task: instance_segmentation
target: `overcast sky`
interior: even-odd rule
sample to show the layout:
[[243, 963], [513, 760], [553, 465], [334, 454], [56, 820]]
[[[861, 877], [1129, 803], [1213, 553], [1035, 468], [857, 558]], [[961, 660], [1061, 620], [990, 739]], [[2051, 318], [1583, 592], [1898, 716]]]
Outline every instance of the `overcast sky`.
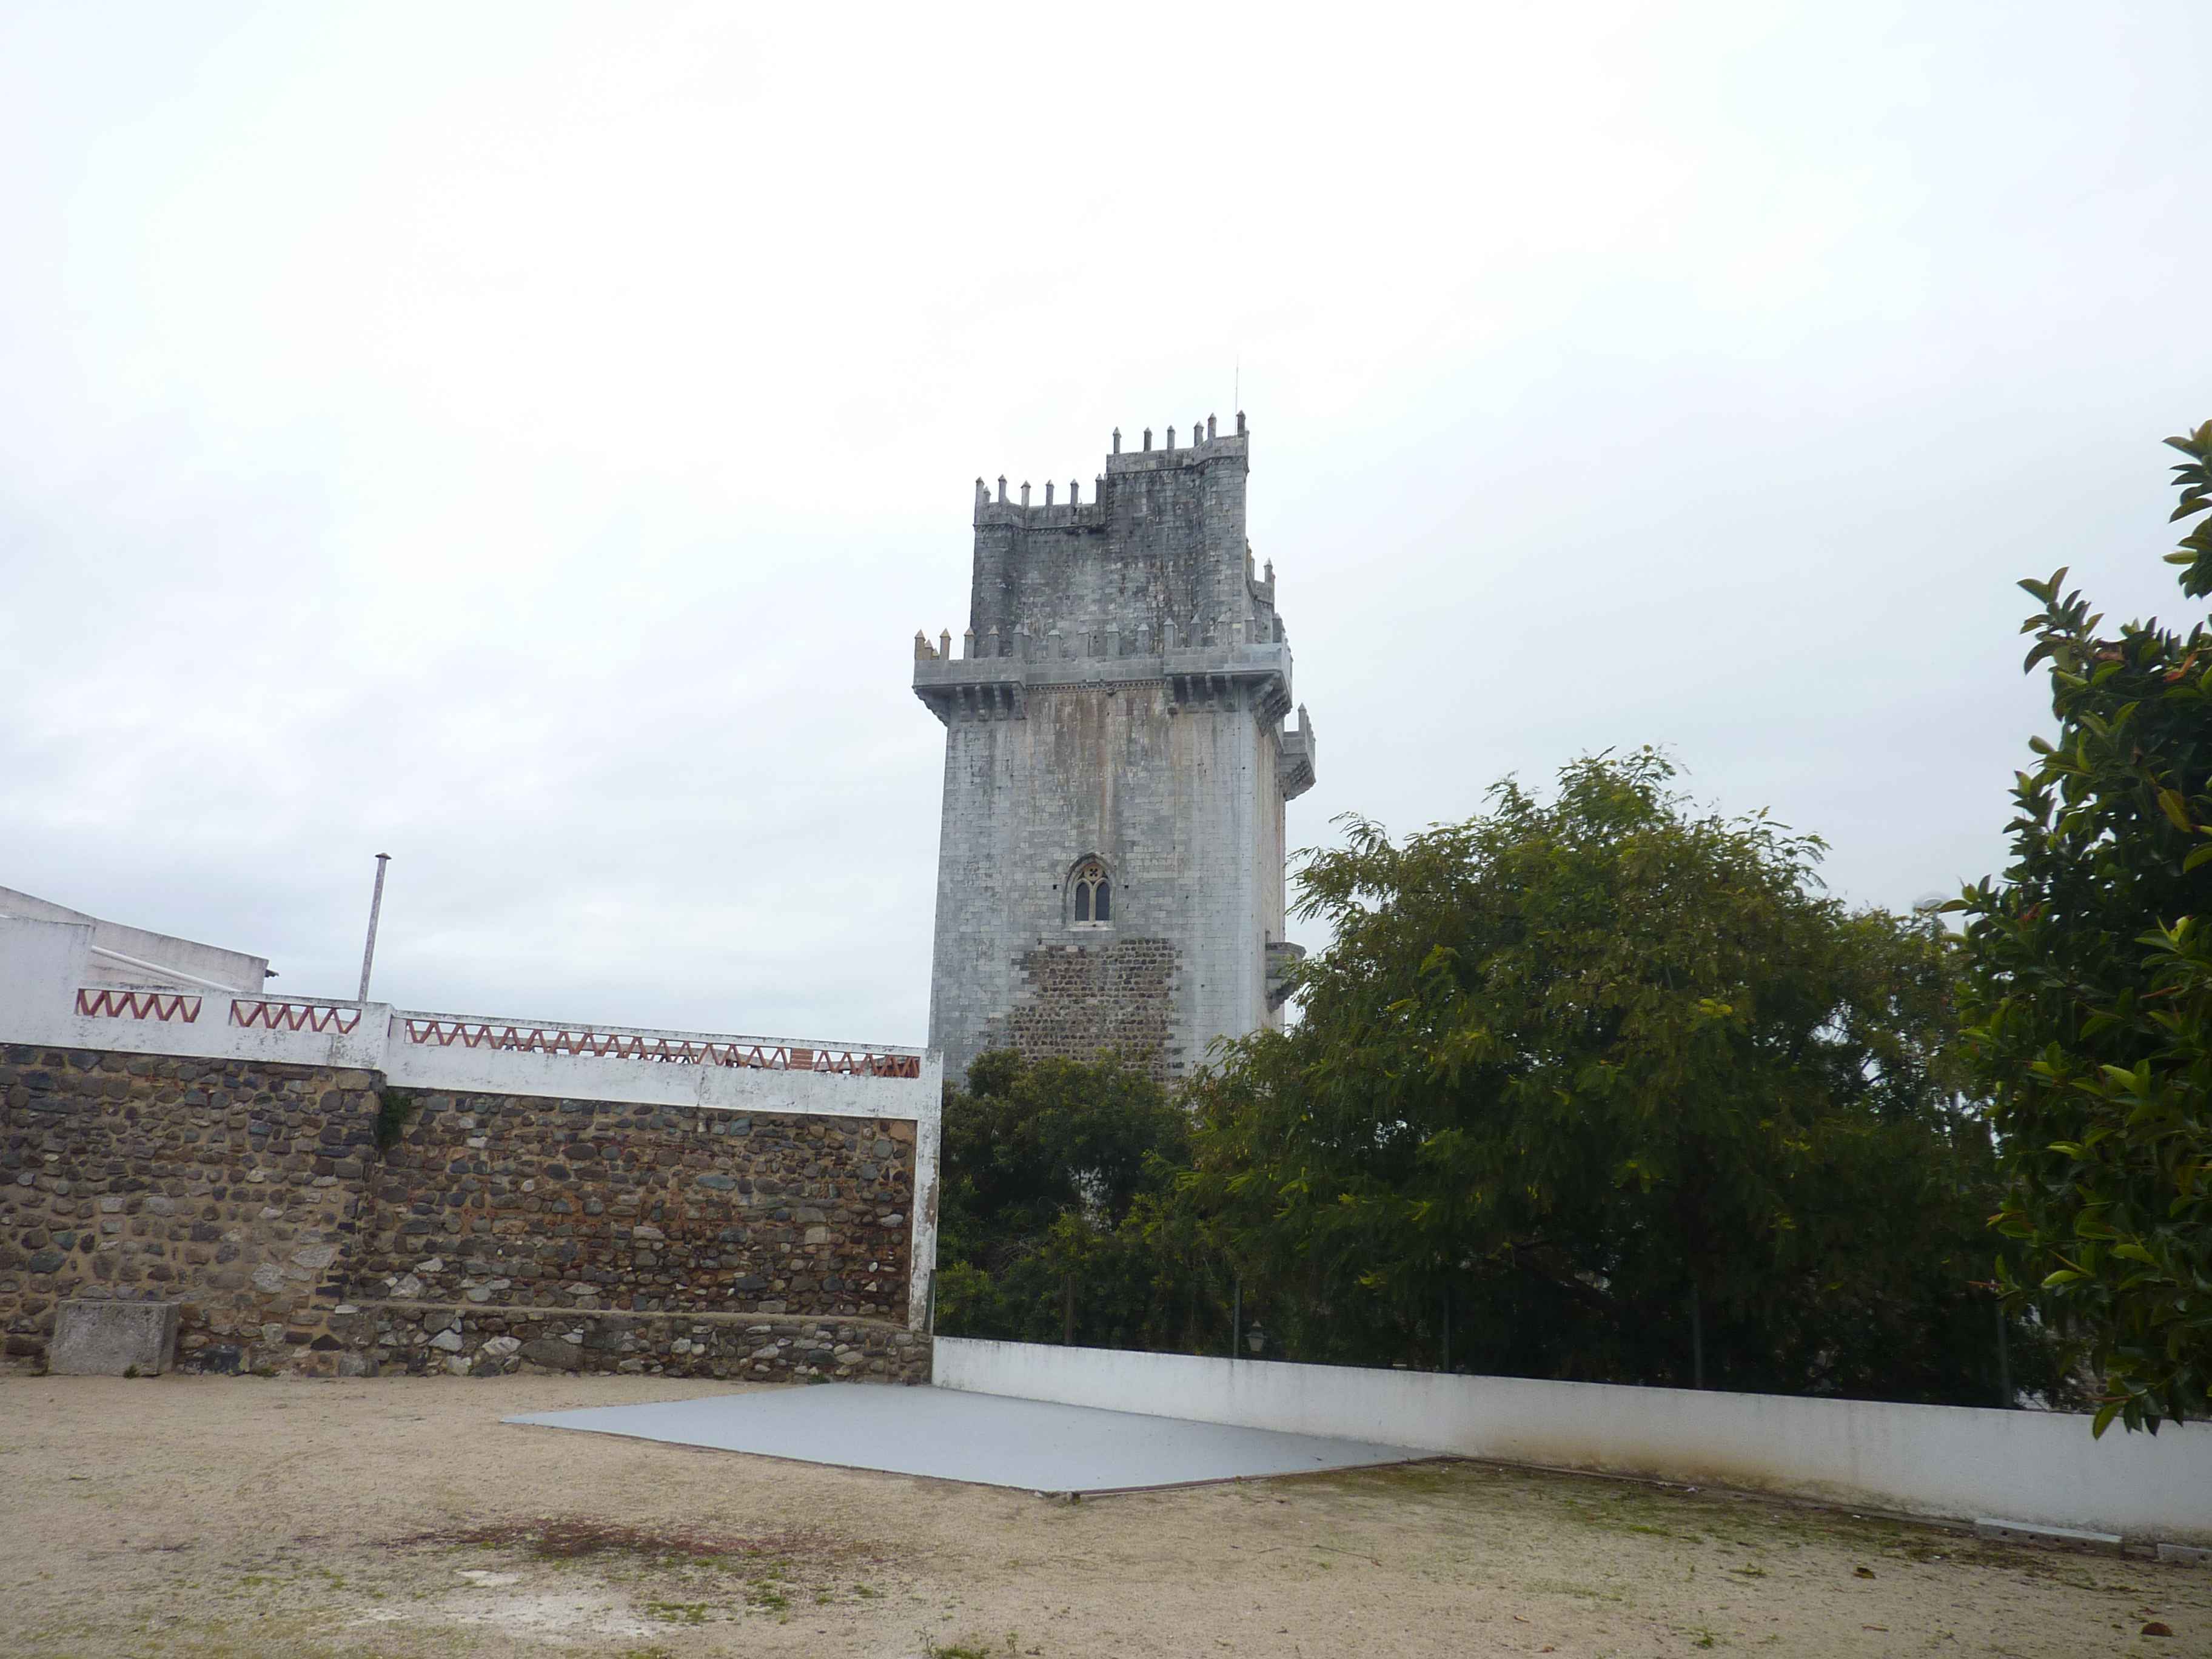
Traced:
[[352, 993], [374, 852], [393, 854], [375, 991], [411, 1007], [918, 1043], [925, 1036], [943, 734], [908, 689], [913, 631], [963, 626], [974, 477], [1092, 479], [1111, 434], [1249, 411], [1251, 538], [1269, 559], [1320, 743], [1320, 782], [1291, 808], [1293, 845], [1356, 809], [1401, 830], [1474, 812], [1502, 774], [1540, 782], [1581, 751], [1664, 744], [1700, 798], [1826, 836], [1831, 884], [1854, 901], [1901, 907], [2002, 866], [2008, 781], [2048, 706], [2020, 670], [2018, 577], [2068, 564], [2114, 617], [2185, 611], [2168, 573], [2165, 435], [2212, 416], [2203, 176], [2212, 7], [2026, 4], [1083, 8], [13, 3], [0, 33], [0, 881], [106, 917], [269, 955], [286, 990]]

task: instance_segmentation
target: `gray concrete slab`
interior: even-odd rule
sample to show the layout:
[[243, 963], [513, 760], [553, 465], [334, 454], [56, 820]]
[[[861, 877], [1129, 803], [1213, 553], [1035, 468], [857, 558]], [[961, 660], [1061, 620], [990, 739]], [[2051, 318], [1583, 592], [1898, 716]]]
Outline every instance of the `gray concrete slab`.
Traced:
[[1415, 1449], [931, 1388], [828, 1383], [653, 1403], [527, 1414], [504, 1419], [507, 1423], [549, 1426], [845, 1467], [1042, 1492], [1104, 1492], [1389, 1464], [1434, 1455]]

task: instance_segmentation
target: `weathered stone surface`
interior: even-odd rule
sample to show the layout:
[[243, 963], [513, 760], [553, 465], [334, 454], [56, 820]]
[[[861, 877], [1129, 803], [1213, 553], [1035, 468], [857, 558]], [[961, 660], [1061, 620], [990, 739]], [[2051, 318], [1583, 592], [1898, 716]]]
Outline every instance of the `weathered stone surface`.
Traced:
[[426, 1374], [495, 1375], [523, 1365], [545, 1370], [767, 1382], [872, 1379], [912, 1383], [928, 1381], [931, 1355], [930, 1340], [887, 1322], [781, 1316], [764, 1324], [757, 1315], [600, 1313], [583, 1316], [470, 1307], [437, 1310], [456, 1319], [426, 1346], [422, 1308], [387, 1304], [364, 1309], [366, 1322], [349, 1339], [378, 1370]]
[[1181, 954], [1166, 939], [1139, 937], [1097, 944], [1049, 945], [1023, 953], [1014, 1004], [998, 1027], [1009, 1044], [1030, 1057], [1091, 1060], [1107, 1049], [1149, 1060], [1157, 1076], [1170, 1076], [1169, 1054], [1176, 1013], [1176, 978]]
[[904, 1326], [915, 1138], [909, 1121], [750, 1115], [572, 1100], [431, 1094], [399, 1147], [346, 1171], [319, 1153], [334, 1122], [349, 1145], [367, 1133], [375, 1097], [320, 1068], [106, 1054], [65, 1055], [0, 1046], [0, 1066], [42, 1080], [0, 1111], [0, 1329], [9, 1358], [37, 1360], [49, 1350], [57, 1300], [141, 1302], [151, 1290], [185, 1305], [176, 1363], [190, 1370], [493, 1375], [521, 1367], [781, 1380], [809, 1374], [926, 1378], [927, 1348], [908, 1346]]
[[56, 1375], [88, 1376], [158, 1375], [173, 1368], [179, 1325], [179, 1303], [106, 1300], [71, 1300], [62, 1302], [57, 1309], [53, 1336], [47, 1355], [48, 1369]]
[[580, 1369], [583, 1363], [583, 1355], [580, 1347], [562, 1342], [557, 1339], [541, 1339], [521, 1345], [520, 1351], [520, 1358], [529, 1363], [546, 1367], [570, 1370]]
[[[9, 1046], [0, 1055], [37, 1055], [38, 1085], [0, 1110], [0, 1158], [19, 1160], [30, 1182], [0, 1186], [0, 1247], [40, 1239], [22, 1274], [0, 1270], [0, 1323], [13, 1346], [44, 1354], [53, 1335], [55, 1299], [101, 1296], [125, 1302], [156, 1297], [184, 1304], [177, 1363], [189, 1369], [206, 1349], [252, 1350], [254, 1364], [294, 1364], [285, 1331], [303, 1330], [302, 1348], [322, 1331], [315, 1302], [321, 1282], [343, 1270], [345, 1233], [361, 1200], [357, 1186], [319, 1186], [313, 1157], [301, 1156], [331, 1121], [331, 1071], [311, 1066], [90, 1052], [58, 1053]], [[365, 1133], [374, 1106], [366, 1093], [344, 1101], [346, 1133]], [[335, 1253], [322, 1268], [304, 1267], [295, 1255], [328, 1247]], [[301, 1364], [324, 1370], [328, 1353]]]
[[[1170, 1079], [1189, 1074], [1212, 1039], [1279, 1024], [1281, 995], [1269, 952], [1284, 943], [1285, 803], [1313, 782], [1314, 737], [1304, 714], [1290, 728], [1291, 665], [1272, 576], [1253, 569], [1245, 526], [1249, 439], [1241, 429], [1176, 448], [1110, 454], [1095, 502], [1038, 505], [979, 499], [975, 517], [968, 640], [957, 658], [918, 643], [913, 686], [946, 727], [930, 1038], [954, 1079], [986, 1047], [1087, 1058], [1110, 1046]], [[1094, 859], [1110, 884], [1106, 917], [1100, 919], [1088, 877]]]
[[791, 1313], [904, 1320], [915, 1158], [910, 1126], [865, 1118], [753, 1115], [743, 1137], [723, 1133], [726, 1114], [690, 1109], [451, 1093], [431, 1096], [374, 1182], [349, 1285], [361, 1295], [455, 1305], [639, 1312], [720, 1312], [778, 1303]]

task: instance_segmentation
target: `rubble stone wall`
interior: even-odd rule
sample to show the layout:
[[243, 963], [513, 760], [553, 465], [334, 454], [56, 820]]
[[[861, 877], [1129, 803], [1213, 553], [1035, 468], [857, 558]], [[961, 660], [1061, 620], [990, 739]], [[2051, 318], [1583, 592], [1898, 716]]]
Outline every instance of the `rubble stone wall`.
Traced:
[[808, 1115], [740, 1115], [726, 1111], [471, 1094], [417, 1096], [416, 1116], [374, 1171], [362, 1251], [348, 1283], [358, 1298], [598, 1311], [801, 1314], [905, 1321], [915, 1146], [912, 1122]]
[[[489, 1374], [532, 1367], [775, 1380], [821, 1376], [926, 1380], [930, 1344], [906, 1327], [916, 1131], [912, 1122], [467, 1094], [401, 1096], [368, 1071], [0, 1045], [0, 1329], [10, 1359], [42, 1362], [63, 1298], [173, 1299], [184, 1304], [179, 1361], [183, 1369]], [[374, 1132], [380, 1104], [395, 1097], [412, 1114], [398, 1142], [380, 1154]]]
[[815, 1379], [925, 1382], [929, 1380], [932, 1344], [929, 1337], [884, 1322], [743, 1315], [576, 1314], [560, 1310], [386, 1303], [343, 1305], [331, 1319], [347, 1343], [338, 1364], [345, 1373], [495, 1375], [527, 1370], [646, 1374], [758, 1382], [802, 1382]]
[[325, 1311], [337, 1302], [374, 1143], [376, 1079], [366, 1072], [9, 1046], [0, 1049], [0, 1314], [9, 1357], [42, 1360], [62, 1298], [179, 1299], [186, 1304], [179, 1362], [188, 1366], [208, 1347], [264, 1355], [329, 1352], [340, 1346], [325, 1328]]
[[1170, 1081], [1172, 1057], [1182, 1052], [1172, 1043], [1178, 953], [1169, 939], [1134, 937], [1094, 946], [1042, 945], [1021, 957], [1017, 1000], [1005, 1018], [986, 1028], [1026, 1057], [1092, 1060], [1109, 1049], [1147, 1069], [1157, 1080]]

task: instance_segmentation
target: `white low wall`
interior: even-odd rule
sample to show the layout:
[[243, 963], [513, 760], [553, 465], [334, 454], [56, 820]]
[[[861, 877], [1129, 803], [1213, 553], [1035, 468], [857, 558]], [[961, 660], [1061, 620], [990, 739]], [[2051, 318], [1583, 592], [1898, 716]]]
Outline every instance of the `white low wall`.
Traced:
[[1996, 1516], [2121, 1534], [2130, 1540], [2212, 1544], [2212, 1425], [2165, 1429], [2154, 1437], [2114, 1428], [2095, 1441], [2086, 1416], [1356, 1369], [942, 1338], [936, 1339], [933, 1379], [937, 1387], [1397, 1445], [1502, 1461], [1762, 1491], [1950, 1519]]

